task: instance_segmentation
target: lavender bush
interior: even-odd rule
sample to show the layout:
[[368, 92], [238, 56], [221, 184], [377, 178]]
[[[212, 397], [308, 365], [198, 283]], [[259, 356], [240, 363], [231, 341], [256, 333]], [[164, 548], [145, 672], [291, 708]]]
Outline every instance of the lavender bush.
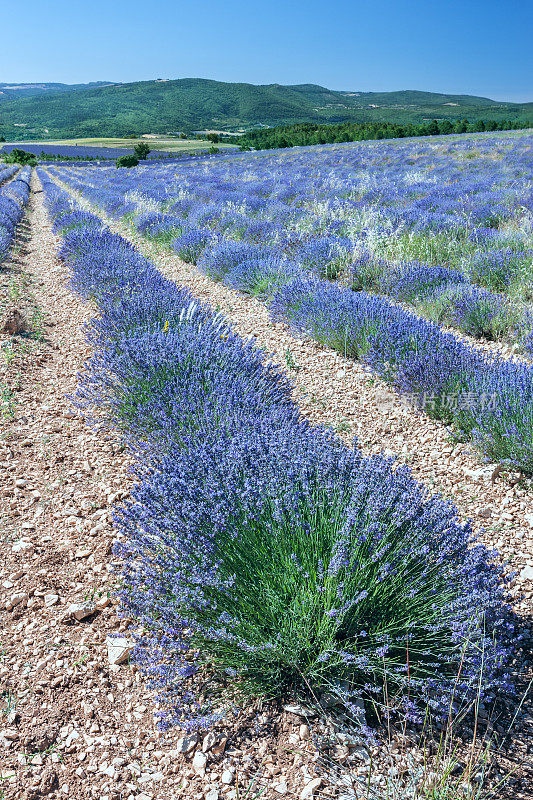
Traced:
[[[473, 281], [484, 287], [497, 291], [506, 291], [519, 271], [522, 263], [527, 259], [528, 254], [509, 248], [493, 249], [477, 253], [472, 259], [469, 265], [469, 270]], [[529, 260], [533, 257], [529, 253]]]
[[368, 291], [381, 291], [385, 275], [390, 268], [390, 266], [385, 260], [378, 257], [368, 250], [362, 250], [353, 260], [349, 268], [348, 277], [348, 284], [352, 290], [357, 291], [363, 290]]
[[230, 270], [224, 277], [224, 283], [230, 287], [254, 296], [265, 298], [269, 297], [287, 283], [302, 275], [302, 270], [298, 264], [282, 257], [270, 256], [268, 257], [247, 259], [242, 261]]
[[417, 305], [430, 319], [456, 328], [473, 337], [494, 340], [507, 339], [513, 341], [522, 339], [533, 328], [533, 315], [520, 305], [513, 303], [505, 296], [469, 284], [462, 283], [443, 286], [418, 299]]
[[199, 228], [189, 227], [183, 231], [180, 235], [171, 241], [171, 247], [177, 254], [181, 258], [189, 263], [196, 264], [202, 252], [208, 243], [211, 237], [210, 231], [204, 228]]
[[427, 295], [429, 291], [445, 284], [462, 284], [467, 280], [464, 273], [439, 266], [427, 266], [414, 261], [396, 268], [390, 275], [386, 276], [383, 282], [383, 290], [393, 298], [411, 303], [422, 296]]
[[[12, 182], [0, 189], [0, 263], [6, 258], [12, 246], [17, 225], [23, 216], [24, 208], [28, 201], [30, 193], [29, 182], [32, 168], [24, 167]], [[16, 173], [16, 169], [7, 171], [6, 178]]]

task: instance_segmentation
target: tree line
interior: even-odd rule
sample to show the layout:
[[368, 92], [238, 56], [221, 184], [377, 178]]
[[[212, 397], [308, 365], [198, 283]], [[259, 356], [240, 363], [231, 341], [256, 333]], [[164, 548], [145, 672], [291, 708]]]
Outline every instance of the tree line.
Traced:
[[435, 120], [419, 124], [413, 123], [401, 124], [385, 122], [376, 122], [328, 124], [301, 123], [253, 130], [242, 136], [239, 141], [241, 150], [281, 148], [322, 144], [435, 135], [444, 135], [476, 132], [514, 130], [533, 128], [533, 121], [489, 120], [479, 120], [471, 122], [465, 119], [452, 122], [448, 120]]

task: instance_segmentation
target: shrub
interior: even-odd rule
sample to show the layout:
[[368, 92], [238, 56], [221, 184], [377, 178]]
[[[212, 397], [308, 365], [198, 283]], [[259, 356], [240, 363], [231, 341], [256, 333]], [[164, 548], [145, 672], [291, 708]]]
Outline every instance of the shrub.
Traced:
[[129, 168], [138, 166], [140, 160], [134, 155], [124, 155], [117, 158], [115, 163], [117, 168]]
[[306, 268], [318, 276], [330, 280], [336, 279], [340, 273], [347, 259], [346, 250], [343, 251], [341, 240], [332, 237], [330, 238], [316, 238], [302, 243], [295, 254], [296, 259]]
[[190, 710], [187, 678], [210, 663], [216, 681], [232, 675], [235, 690], [270, 697], [333, 690], [347, 707], [361, 696], [380, 700], [386, 680], [394, 710], [408, 707], [411, 714], [428, 702], [436, 715], [446, 714], [464, 652], [457, 703], [474, 698], [483, 658], [484, 691], [495, 691], [499, 665], [504, 657], [505, 616], [496, 571], [488, 565], [484, 548], [468, 549], [469, 531], [458, 524], [453, 509], [441, 500], [427, 498], [405, 469], [395, 470], [381, 457], [368, 460], [302, 423], [293, 424], [280, 413], [265, 412], [260, 399], [249, 395], [243, 406], [207, 409], [207, 424], [197, 445], [173, 450], [159, 462], [156, 476], [139, 468], [139, 487], [117, 521], [128, 542], [120, 551], [127, 561], [124, 577], [124, 598], [129, 614], [152, 629], [139, 643], [136, 658], [173, 703], [166, 720], [192, 726], [207, 722], [214, 709], [206, 703]]
[[533, 316], [523, 308], [512, 303], [504, 296], [467, 284], [452, 284], [441, 288], [434, 292], [429, 293], [419, 301], [418, 306], [429, 317], [439, 323], [444, 323], [476, 338], [486, 338], [490, 340], [498, 340], [505, 338], [512, 340], [523, 337], [533, 325]]
[[366, 291], [379, 291], [383, 284], [383, 278], [386, 271], [389, 267], [388, 263], [383, 259], [379, 258], [369, 251], [364, 251], [356, 255], [350, 267], [349, 272], [347, 277], [350, 288], [355, 291], [365, 290]]
[[511, 248], [501, 248], [479, 253], [472, 258], [469, 264], [469, 269], [473, 281], [489, 289], [497, 291], [504, 291], [508, 289], [511, 282], [519, 270], [521, 264], [524, 260], [525, 253], [517, 251]]
[[33, 153], [25, 151], [19, 148], [13, 148], [9, 153], [4, 156], [5, 163], [16, 163], [22, 165], [35, 166], [37, 162]]
[[265, 257], [265, 250], [258, 245], [251, 245], [241, 241], [225, 240], [215, 240], [210, 247], [206, 248], [198, 262], [198, 267], [210, 278], [215, 281], [222, 281], [225, 275], [235, 268], [241, 263], [247, 260]]
[[173, 239], [171, 243], [171, 247], [177, 254], [180, 258], [189, 263], [196, 264], [202, 252], [212, 237], [212, 233], [209, 229], [189, 227], [185, 229], [181, 235]]
[[463, 273], [440, 266], [430, 266], [416, 262], [409, 262], [394, 270], [391, 277], [385, 277], [382, 285], [387, 294], [399, 300], [411, 302], [422, 295], [426, 295], [429, 290], [441, 284], [462, 284], [467, 280]]
[[149, 145], [145, 142], [140, 142], [134, 146], [134, 155], [138, 160], [142, 160], [146, 159], [151, 151]]
[[248, 259], [239, 263], [225, 275], [223, 282], [230, 287], [258, 297], [264, 298], [269, 297], [287, 283], [297, 277], [301, 277], [303, 273], [299, 265], [282, 257], [270, 256], [266, 257]]
[[173, 214], [157, 212], [144, 212], [134, 220], [135, 226], [139, 233], [144, 236], [158, 242], [168, 244], [180, 234], [185, 226], [183, 219]]

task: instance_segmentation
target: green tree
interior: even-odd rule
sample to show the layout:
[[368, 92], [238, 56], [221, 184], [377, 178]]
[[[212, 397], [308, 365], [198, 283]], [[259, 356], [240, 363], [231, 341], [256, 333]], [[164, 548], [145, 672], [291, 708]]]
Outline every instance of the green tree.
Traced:
[[134, 146], [134, 154], [137, 159], [142, 160], [146, 159], [151, 151], [149, 145], [145, 142], [140, 142]]
[[14, 148], [5, 158], [6, 163], [17, 163], [21, 165], [36, 165], [36, 160], [34, 154], [23, 150], [18, 148]]
[[126, 167], [128, 168], [137, 166], [139, 163], [139, 159], [134, 155], [125, 155], [118, 158], [115, 163], [117, 168]]
[[206, 139], [214, 144], [220, 143], [219, 142], [219, 135], [215, 133], [209, 133], [206, 138], [208, 138]]

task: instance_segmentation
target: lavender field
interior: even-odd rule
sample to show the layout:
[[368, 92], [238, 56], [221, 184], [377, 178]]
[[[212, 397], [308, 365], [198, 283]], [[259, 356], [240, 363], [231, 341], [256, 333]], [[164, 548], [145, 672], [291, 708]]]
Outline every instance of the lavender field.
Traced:
[[[305, 747], [322, 770], [313, 787], [345, 800], [484, 800], [525, 785], [523, 765], [512, 780], [510, 762], [527, 753], [533, 566], [528, 549], [533, 541], [533, 135], [493, 134], [333, 145], [149, 164], [129, 169], [86, 164], [0, 169], [0, 261], [14, 275], [31, 247], [50, 258], [34, 283], [58, 295], [54, 313], [70, 308], [48, 368], [74, 414], [117, 459], [103, 469], [86, 459], [88, 435], [78, 432], [70, 470], [42, 443], [42, 485], [49, 493], [48, 506], [21, 529], [11, 551], [28, 559], [48, 515], [54, 547], [61, 518], [90, 543], [57, 546], [70, 566], [87, 560], [93, 583], [82, 601], [69, 606], [56, 624], [72, 632], [86, 620], [92, 634], [78, 645], [88, 655], [72, 665], [72, 686], [83, 672], [103, 671], [110, 720], [122, 693], [146, 692], [161, 742], [168, 745], [180, 782], [171, 797], [216, 797], [205, 785], [207, 760], [227, 778], [222, 794], [238, 800], [238, 756], [247, 738], [264, 742], [273, 719], [288, 736], [283, 747]], [[100, 748], [94, 707], [77, 745], [68, 728], [64, 757], [73, 753], [72, 782], [87, 765], [124, 784], [124, 796], [144, 797]], [[300, 774], [301, 761], [279, 755], [288, 783], [273, 783], [277, 773], [244, 784], [248, 796], [310, 797], [311, 773]], [[63, 602], [57, 594], [33, 589], [8, 596], [6, 615], [42, 613]], [[8, 338], [7, 375], [18, 335], [27, 358], [34, 338], [45, 345], [51, 333], [36, 335], [22, 326]], [[90, 648], [100, 626], [112, 622], [119, 630], [106, 632], [108, 672]], [[31, 512], [23, 492], [34, 483], [19, 479], [9, 497], [21, 520]], [[19, 467], [33, 443], [19, 428], [6, 439], [12, 452], [20, 441]], [[97, 547], [114, 581], [106, 585], [93, 561]], [[20, 572], [7, 572], [9, 588], [35, 572], [29, 561]], [[71, 591], [81, 593], [80, 570], [72, 574]], [[333, 396], [346, 417], [333, 414]], [[104, 502], [89, 493], [103, 486]], [[136, 725], [126, 705], [127, 728]]]
[[516, 136], [490, 135], [457, 139], [301, 148], [282, 153], [234, 156], [209, 163], [200, 162], [177, 170], [172, 166], [141, 168], [117, 175], [107, 170], [51, 170], [107, 214], [130, 221], [143, 236], [168, 248], [212, 279], [268, 302], [274, 319], [288, 320], [296, 334], [311, 336], [348, 357], [360, 359], [427, 412], [453, 427], [458, 436], [472, 440], [486, 459], [507, 464], [529, 475], [533, 469], [533, 387], [530, 363], [533, 352], [532, 136], [524, 134]]

